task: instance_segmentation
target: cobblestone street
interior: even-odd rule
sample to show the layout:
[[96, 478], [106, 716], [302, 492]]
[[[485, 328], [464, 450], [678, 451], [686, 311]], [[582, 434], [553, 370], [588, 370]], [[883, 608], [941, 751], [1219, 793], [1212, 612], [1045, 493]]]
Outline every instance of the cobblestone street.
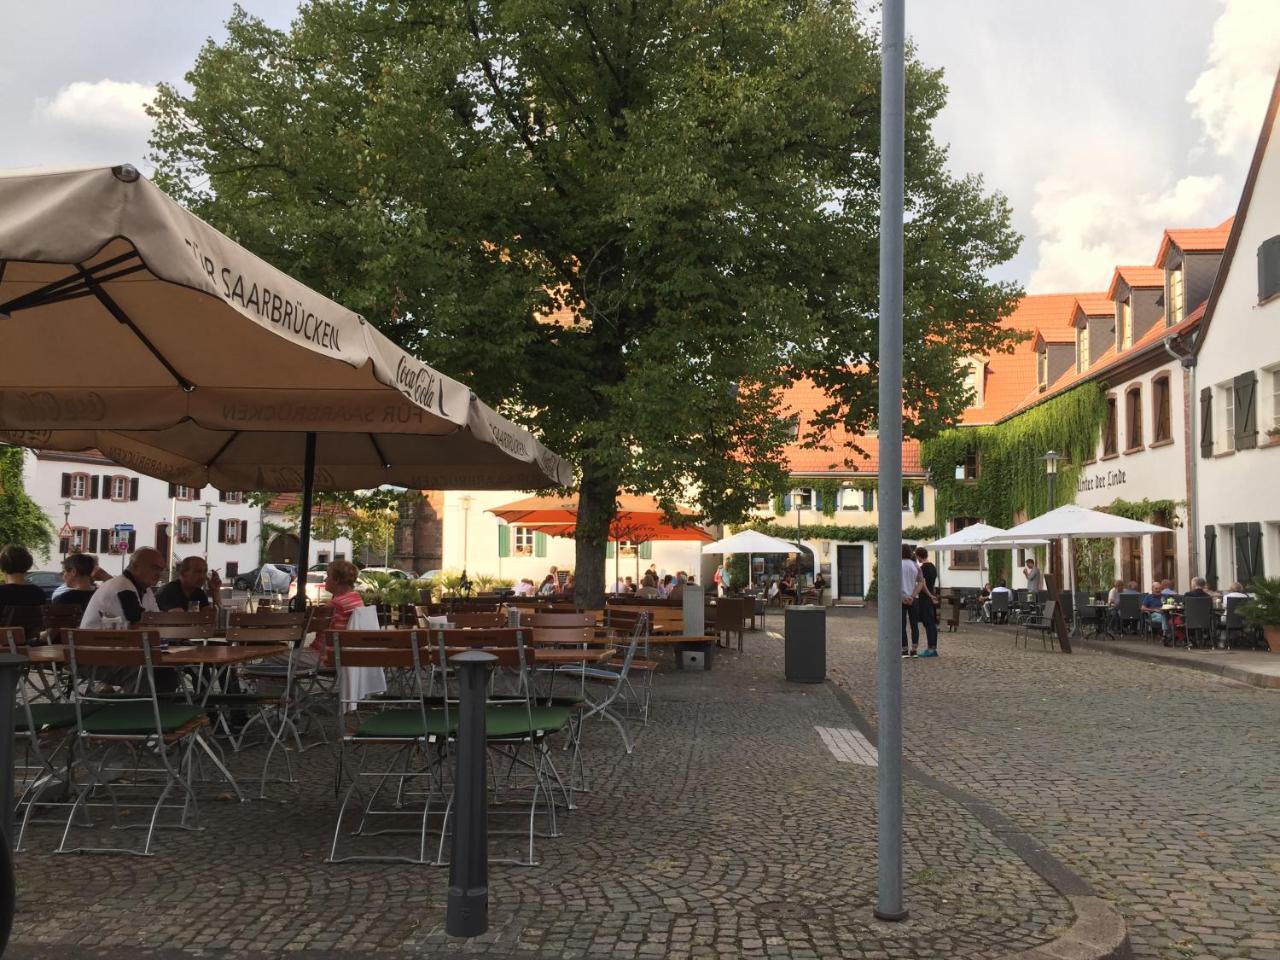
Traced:
[[[1124, 912], [1137, 957], [1280, 959], [1280, 694], [1192, 671], [1084, 650], [1069, 656], [1013, 648], [1012, 630], [962, 624], [958, 634], [942, 634], [939, 659], [903, 661], [906, 753], [921, 770], [985, 798], [1046, 845]], [[868, 718], [875, 715], [874, 613], [842, 610], [828, 618], [829, 668]]]
[[[590, 771], [596, 789], [564, 823], [563, 837], [539, 840], [540, 866], [492, 868], [491, 933], [473, 942], [449, 941], [442, 929], [448, 872], [439, 867], [324, 863], [334, 810], [330, 758], [320, 750], [305, 754], [310, 783], [299, 802], [289, 806], [207, 800], [201, 807], [207, 829], [199, 835], [162, 834], [156, 857], [54, 856], [55, 827], [35, 827], [19, 860], [20, 912], [10, 956], [20, 959], [102, 957], [438, 956], [450, 953], [495, 957], [594, 957], [995, 958], [1049, 942], [1072, 924], [1071, 906], [961, 805], [915, 782], [907, 783], [906, 875], [911, 916], [904, 924], [881, 924], [871, 917], [875, 894], [875, 769], [862, 763], [851, 718], [831, 686], [787, 684], [782, 681], [781, 644], [753, 633], [745, 658], [723, 654], [712, 671], [664, 671], [656, 683], [656, 713], [631, 757], [624, 756], [611, 727], [591, 728]], [[837, 643], [842, 671], [857, 673], [865, 641]], [[251, 770], [256, 749], [237, 766]], [[1122, 673], [1130, 664], [1107, 663]]]

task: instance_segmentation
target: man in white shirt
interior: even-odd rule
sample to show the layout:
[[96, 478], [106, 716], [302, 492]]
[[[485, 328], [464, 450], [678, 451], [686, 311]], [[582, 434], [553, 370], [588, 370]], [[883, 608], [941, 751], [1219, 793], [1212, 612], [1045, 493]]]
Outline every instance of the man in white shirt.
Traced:
[[[1008, 587], [1005, 581], [1001, 580], [998, 586], [991, 590], [991, 597], [1000, 594], [1012, 595], [1012, 591]], [[990, 622], [992, 618], [992, 602], [989, 600], [984, 603], [983, 618], [984, 622]]]
[[122, 630], [134, 627], [141, 620], [143, 611], [159, 612], [153, 589], [165, 570], [166, 564], [159, 552], [152, 548], [143, 547], [135, 551], [124, 573], [105, 582], [98, 587], [85, 609], [80, 625], [84, 629], [103, 628], [103, 618], [113, 618]]
[[[915, 601], [923, 586], [923, 579], [919, 567], [914, 558], [914, 548], [904, 544], [902, 548], [900, 598], [903, 607], [901, 641], [902, 657], [917, 657], [918, 632], [919, 628]], [[908, 648], [907, 628], [909, 622], [912, 632], [912, 645]]]

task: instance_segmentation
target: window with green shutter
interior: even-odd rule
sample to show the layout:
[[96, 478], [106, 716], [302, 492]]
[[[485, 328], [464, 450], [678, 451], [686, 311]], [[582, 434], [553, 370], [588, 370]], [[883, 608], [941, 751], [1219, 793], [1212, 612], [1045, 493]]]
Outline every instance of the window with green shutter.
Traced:
[[638, 549], [639, 558], [643, 560], [651, 560], [653, 553], [652, 541], [647, 541], [639, 544]]
[[871, 490], [863, 490], [863, 511], [872, 511], [874, 508], [874, 492]]
[[500, 558], [511, 557], [511, 533], [510, 526], [506, 524], [500, 524], [498, 528], [498, 554]]
[[535, 557], [543, 558], [547, 556], [547, 538], [546, 534], [539, 531], [535, 531], [534, 536], [534, 553]]
[[606, 559], [614, 559], [616, 552], [616, 545], [614, 541], [608, 541], [606, 545]]

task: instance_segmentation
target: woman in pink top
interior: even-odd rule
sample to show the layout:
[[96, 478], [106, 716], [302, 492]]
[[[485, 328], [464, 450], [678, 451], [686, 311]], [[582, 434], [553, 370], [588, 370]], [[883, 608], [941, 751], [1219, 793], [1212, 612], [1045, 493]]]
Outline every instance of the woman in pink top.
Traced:
[[[346, 630], [352, 613], [364, 605], [364, 600], [355, 588], [359, 573], [358, 568], [348, 560], [336, 560], [327, 565], [324, 589], [332, 596], [324, 603], [333, 609], [333, 616], [326, 630]], [[317, 634], [310, 647], [318, 652], [322, 661], [324, 656], [325, 646], [321, 633]]]

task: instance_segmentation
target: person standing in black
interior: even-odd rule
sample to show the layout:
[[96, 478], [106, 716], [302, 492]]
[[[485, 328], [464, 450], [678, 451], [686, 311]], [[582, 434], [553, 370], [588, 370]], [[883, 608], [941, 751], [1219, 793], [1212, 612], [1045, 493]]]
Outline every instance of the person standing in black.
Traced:
[[921, 657], [938, 657], [938, 620], [937, 616], [938, 598], [938, 571], [936, 565], [928, 560], [928, 551], [920, 546], [916, 551], [916, 556], [924, 583], [922, 590], [916, 599], [917, 611], [917, 620], [924, 625], [927, 639], [927, 649], [920, 654]]

